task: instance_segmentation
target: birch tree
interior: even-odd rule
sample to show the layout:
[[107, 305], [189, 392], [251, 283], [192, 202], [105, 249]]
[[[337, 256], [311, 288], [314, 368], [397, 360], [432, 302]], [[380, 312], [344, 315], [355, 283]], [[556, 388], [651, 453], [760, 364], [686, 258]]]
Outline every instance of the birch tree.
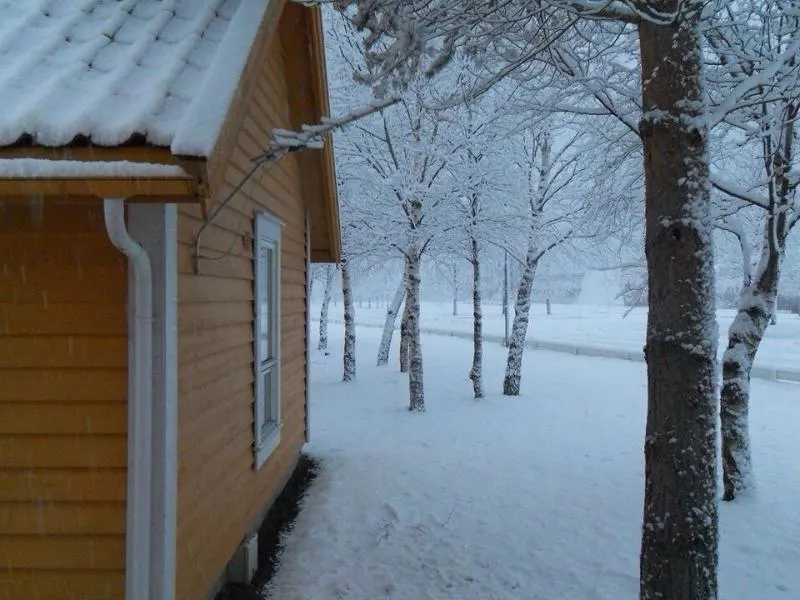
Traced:
[[[456, 129], [460, 151], [448, 164], [447, 171], [457, 198], [446, 227], [442, 228], [443, 238], [437, 241], [436, 247], [445, 253], [449, 262], [461, 256], [470, 264], [473, 331], [473, 354], [469, 377], [472, 384], [474, 399], [484, 398], [483, 367], [483, 323], [482, 266], [483, 254], [487, 245], [503, 246], [515, 229], [502, 201], [511, 192], [507, 180], [508, 145], [503, 131], [499, 126], [502, 120], [510, 121], [497, 106], [486, 102], [473, 102], [456, 110], [452, 119], [460, 124]], [[458, 79], [463, 82], [463, 72]], [[454, 290], [457, 283], [454, 276]]]
[[[719, 208], [718, 227], [736, 237], [741, 249], [742, 279], [736, 316], [728, 331], [728, 344], [723, 356], [721, 402], [722, 446], [724, 499], [732, 500], [753, 482], [748, 420], [751, 369], [765, 332], [775, 317], [778, 289], [788, 236], [800, 217], [796, 196], [797, 176], [792, 173], [796, 163], [796, 120], [800, 106], [800, 90], [796, 63], [800, 42], [800, 3], [769, 0], [747, 0], [718, 11], [708, 30], [707, 39], [719, 66], [712, 68], [714, 110], [724, 113], [723, 135], [739, 149], [753, 145], [757, 150], [750, 155], [758, 165], [758, 170], [744, 166], [736, 172], [753, 172], [751, 180], [741, 186], [716, 172], [712, 180], [714, 186], [730, 199]], [[760, 250], [756, 261], [751, 258], [747, 228], [740, 214], [746, 211], [756, 214], [761, 232]]]
[[[405, 300], [403, 314], [401, 320], [400, 331], [399, 354], [399, 368], [401, 373], [407, 373], [409, 369], [410, 343], [410, 305], [407, 299]], [[404, 286], [406, 293], [408, 288], [408, 270], [406, 265]]]
[[372, 172], [370, 186], [376, 191], [364, 209], [372, 216], [380, 212], [380, 221], [363, 213], [362, 223], [381, 223], [368, 226], [372, 233], [373, 242], [399, 253], [404, 263], [405, 281], [405, 306], [401, 329], [401, 371], [407, 369], [409, 376], [409, 407], [415, 411], [424, 411], [424, 394], [421, 340], [419, 336], [421, 265], [424, 254], [435, 234], [437, 215], [444, 209], [443, 192], [436, 184], [446, 161], [439, 115], [423, 109], [421, 98], [414, 101], [404, 100], [400, 103], [401, 110], [381, 116], [342, 137], [343, 154], [361, 166], [359, 175], [353, 177], [354, 182], [361, 180], [365, 168]]
[[473, 392], [476, 399], [484, 397], [483, 380], [483, 315], [481, 291], [481, 268], [480, 245], [477, 234], [478, 220], [480, 213], [480, 194], [474, 190], [470, 197], [470, 234], [469, 238], [470, 248], [469, 261], [472, 267], [473, 342], [473, 359], [469, 377], [473, 385]]
[[345, 257], [340, 264], [342, 288], [344, 313], [344, 326], [345, 330], [343, 360], [343, 382], [348, 382], [354, 380], [356, 376], [356, 359], [355, 355], [356, 349], [355, 312], [353, 300], [353, 292], [348, 261]]
[[558, 207], [554, 212], [547, 210], [557, 204], [562, 192], [575, 182], [579, 172], [577, 155], [569, 154], [579, 136], [574, 136], [560, 148], [553, 148], [552, 133], [546, 129], [536, 135], [530, 134], [523, 136], [523, 162], [524, 180], [523, 193], [527, 200], [528, 213], [527, 218], [526, 247], [516, 300], [503, 388], [504, 395], [519, 395], [522, 370], [522, 360], [527, 332], [534, 277], [540, 261], [547, 253], [568, 239], [575, 231], [578, 219], [586, 210], [575, 203]]
[[333, 265], [325, 265], [325, 276], [324, 289], [320, 313], [319, 340], [318, 349], [324, 352], [328, 347], [328, 321], [329, 307], [332, 297], [333, 284], [335, 276], [335, 269]]
[[399, 284], [387, 308], [386, 314], [377, 356], [377, 366], [386, 366], [388, 362], [392, 338], [395, 327], [396, 319], [404, 300], [407, 286], [407, 271], [404, 271]]

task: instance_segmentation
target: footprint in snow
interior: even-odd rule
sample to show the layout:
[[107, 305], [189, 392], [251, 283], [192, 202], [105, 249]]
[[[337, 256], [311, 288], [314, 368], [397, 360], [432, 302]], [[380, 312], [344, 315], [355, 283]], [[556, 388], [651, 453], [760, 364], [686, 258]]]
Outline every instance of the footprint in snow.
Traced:
[[385, 503], [382, 507], [383, 517], [379, 526], [379, 534], [375, 545], [379, 545], [390, 537], [396, 528], [396, 521], [399, 520], [399, 515], [395, 508], [390, 503]]

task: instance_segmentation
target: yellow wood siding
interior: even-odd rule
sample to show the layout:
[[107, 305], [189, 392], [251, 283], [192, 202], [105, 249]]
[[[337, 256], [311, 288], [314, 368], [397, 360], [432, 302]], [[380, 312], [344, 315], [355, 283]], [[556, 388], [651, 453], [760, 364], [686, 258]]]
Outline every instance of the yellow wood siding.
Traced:
[[38, 208], [19, 203], [3, 203], [0, 197], [0, 599], [58, 600], [123, 597], [124, 578], [127, 387], [126, 307], [127, 279], [125, 259], [106, 238], [101, 203], [47, 203]]
[[[199, 274], [194, 274], [193, 239], [203, 221], [199, 207], [180, 206], [178, 225], [179, 446], [177, 594], [180, 600], [204, 599], [256, 517], [277, 492], [304, 443], [305, 423], [306, 266], [305, 205], [300, 171], [295, 157], [289, 157], [254, 176], [204, 232], [200, 246]], [[282, 429], [280, 446], [259, 470], [253, 469], [253, 271], [252, 242], [255, 211], [270, 211], [285, 224], [282, 233]], [[245, 106], [243, 127], [229, 143], [232, 149], [227, 163], [211, 167], [223, 175], [217, 199], [224, 197], [251, 167], [250, 159], [269, 144], [271, 128], [290, 124], [283, 56], [277, 35], [258, 61], [257, 81], [244, 85], [251, 93]]]

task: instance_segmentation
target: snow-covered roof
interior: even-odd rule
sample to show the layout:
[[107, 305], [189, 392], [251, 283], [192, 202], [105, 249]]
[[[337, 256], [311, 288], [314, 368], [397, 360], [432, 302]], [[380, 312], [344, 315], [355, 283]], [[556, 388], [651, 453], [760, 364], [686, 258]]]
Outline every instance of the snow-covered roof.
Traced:
[[82, 139], [104, 146], [116, 146], [138, 137], [155, 146], [169, 147], [175, 155], [208, 156], [215, 144], [265, 12], [270, 0], [0, 0], [0, 146], [27, 140], [37, 145], [57, 147]]

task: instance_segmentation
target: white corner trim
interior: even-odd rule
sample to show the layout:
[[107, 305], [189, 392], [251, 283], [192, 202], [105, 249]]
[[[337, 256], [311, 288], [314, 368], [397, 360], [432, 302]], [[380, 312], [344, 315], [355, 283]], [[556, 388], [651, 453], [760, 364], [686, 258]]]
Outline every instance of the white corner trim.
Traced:
[[177, 207], [173, 204], [131, 204], [129, 208], [128, 230], [139, 240], [150, 258], [152, 287], [151, 297], [153, 318], [151, 352], [151, 376], [148, 382], [151, 395], [151, 418], [149, 435], [151, 452], [151, 485], [149, 493], [150, 511], [148, 561], [148, 600], [175, 600], [177, 498], [177, 461], [178, 457], [177, 434], [178, 387], [177, 382]]
[[128, 307], [129, 334], [128, 341], [128, 434], [126, 518], [125, 600], [139, 600], [149, 596], [151, 496], [151, 451], [150, 434], [152, 415], [152, 329], [153, 325], [152, 278], [150, 259], [145, 249], [128, 234], [125, 219], [125, 204], [123, 199], [104, 199], [105, 226], [111, 242], [129, 258]]
[[152, 348], [152, 415], [151, 430], [152, 456], [151, 515], [149, 559], [150, 563], [149, 600], [175, 600], [177, 493], [177, 258], [177, 207], [173, 204], [138, 204], [130, 207], [129, 229], [140, 240], [151, 259], [153, 287], [153, 314], [154, 318]]
[[161, 580], [162, 593], [160, 597], [155, 595], [155, 600], [175, 600], [177, 540], [178, 487], [178, 284], [177, 280], [178, 218], [177, 204], [166, 204], [164, 208], [164, 267], [163, 324], [165, 335], [163, 342], [164, 352], [164, 384], [163, 429], [165, 433], [163, 461], [164, 477], [164, 486], [162, 491], [163, 521], [164, 526], [161, 541], [163, 553], [160, 557], [156, 552], [155, 560], [164, 565]]

